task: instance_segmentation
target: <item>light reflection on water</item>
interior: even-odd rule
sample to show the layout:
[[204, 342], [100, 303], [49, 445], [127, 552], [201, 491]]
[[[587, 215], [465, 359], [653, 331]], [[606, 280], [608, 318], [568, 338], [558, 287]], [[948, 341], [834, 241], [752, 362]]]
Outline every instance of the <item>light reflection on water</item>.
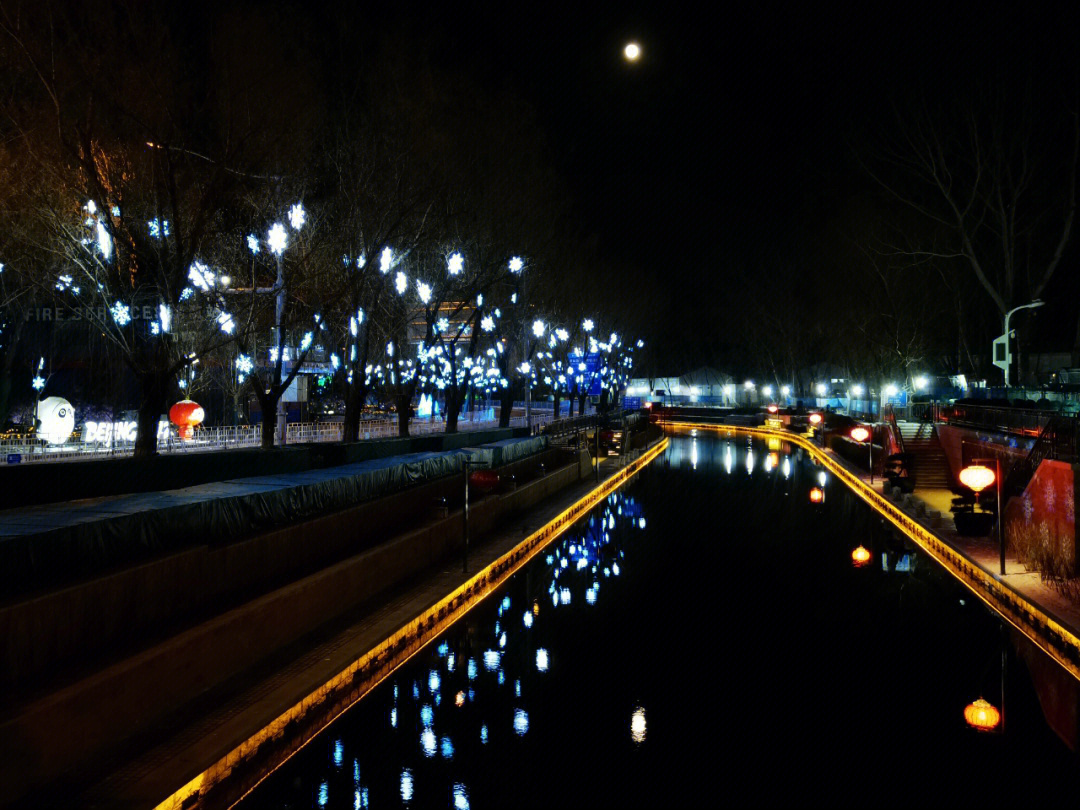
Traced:
[[[657, 492], [655, 499], [677, 499], [687, 477], [719, 487], [739, 485], [760, 493], [758, 502], [746, 501], [741, 488], [725, 512], [704, 501], [699, 532], [685, 533], [640, 492], [668, 474], [662, 469], [646, 470], [644, 480], [612, 495], [523, 570], [494, 598], [481, 605], [333, 725], [320, 762], [314, 743], [252, 794], [251, 806], [373, 806], [495, 807], [512, 805], [525, 791], [538, 806], [547, 775], [527, 775], [531, 762], [559, 763], [558, 752], [572, 742], [593, 747], [597, 783], [623, 790], [622, 800], [634, 805], [634, 759], [693, 737], [688, 718], [757, 704], [749, 697], [767, 696], [756, 683], [720, 702], [717, 681], [700, 695], [679, 678], [697, 657], [712, 661], [717, 651], [704, 642], [726, 636], [701, 636], [698, 647], [673, 643], [671, 621], [688, 616], [693, 627], [723, 623], [727, 616], [714, 601], [716, 591], [696, 592], [685, 585], [703, 547], [722, 546], [737, 557], [730, 575], [760, 577], [747, 563], [741, 536], [727, 527], [739, 514], [788, 493], [791, 515], [777, 510], [762, 522], [779, 524], [778, 541], [786, 556], [798, 549], [797, 564], [780, 555], [777, 564], [807, 566], [832, 554], [858, 592], [876, 576], [898, 592], [898, 604], [929, 600], [927, 563], [901, 541], [880, 532], [841, 528], [863, 506], [840, 491], [824, 505], [809, 505], [809, 488], [827, 483], [827, 475], [786, 442], [764, 454], [761, 446], [715, 436], [673, 443], [666, 460], [684, 483]], [[898, 643], [911, 644], [910, 631], [901, 621], [895, 630], [878, 612], [858, 611], [873, 637], [894, 632]], [[586, 693], [600, 703], [606, 691], [620, 695], [623, 680], [635, 694], [617, 700], [610, 715], [593, 713], [577, 694]], [[861, 542], [880, 555], [883, 565], [854, 570], [849, 550]], [[746, 676], [757, 671], [738, 649], [724, 649], [725, 671]], [[774, 678], [781, 703], [789, 687], [791, 659], [782, 660], [784, 677], [769, 669], [751, 676], [764, 683]], [[641, 561], [646, 549], [657, 559], [682, 558], [667, 582]], [[629, 623], [623, 619], [629, 606], [645, 603], [657, 616], [656, 626]], [[808, 549], [807, 520], [820, 523], [835, 548]], [[651, 658], [666, 688], [647, 690], [641, 667]], [[354, 759], [354, 779], [343, 783], [335, 776], [346, 756]], [[816, 698], [839, 711], [826, 697], [815, 694], [799, 698], [799, 711], [813, 710]], [[651, 772], [654, 786], [669, 782], [673, 770], [659, 767]], [[603, 648], [614, 668], [590, 660], [595, 648]], [[957, 699], [971, 700], [978, 685], [964, 684]], [[873, 680], [858, 687], [872, 700]], [[768, 475], [753, 475], [760, 458]], [[806, 598], [825, 598], [815, 585]], [[701, 750], [714, 750], [715, 740], [702, 742]], [[832, 658], [822, 658], [820, 668], [833, 668]], [[752, 734], [735, 723], [732, 734]]]

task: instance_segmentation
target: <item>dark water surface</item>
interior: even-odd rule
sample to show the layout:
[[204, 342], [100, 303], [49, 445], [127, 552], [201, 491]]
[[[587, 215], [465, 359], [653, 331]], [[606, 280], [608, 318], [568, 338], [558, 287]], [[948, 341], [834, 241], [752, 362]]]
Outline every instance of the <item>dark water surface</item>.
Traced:
[[[1022, 806], [1077, 795], [1077, 683], [900, 538], [876, 515], [795, 448], [709, 434], [694, 438], [684, 433], [650, 467], [330, 727], [255, 790], [242, 806], [291, 808], [436, 807], [606, 807], [804, 804]], [[962, 709], [980, 695], [1001, 709], [1004, 650], [1006, 733], [980, 735], [966, 726]], [[851, 551], [861, 544], [872, 553], [868, 565], [855, 567]], [[809, 491], [820, 485], [825, 503], [812, 504]]]

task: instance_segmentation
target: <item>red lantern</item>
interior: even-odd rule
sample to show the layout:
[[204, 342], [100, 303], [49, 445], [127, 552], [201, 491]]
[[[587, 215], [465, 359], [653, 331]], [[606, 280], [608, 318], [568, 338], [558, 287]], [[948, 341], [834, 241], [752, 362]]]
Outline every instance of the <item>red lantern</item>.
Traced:
[[855, 567], [865, 567], [871, 560], [871, 552], [861, 545], [852, 551], [852, 560]]
[[869, 430], [862, 426], [856, 426], [850, 433], [852, 439], [858, 442], [863, 442], [868, 440], [871, 435]]
[[824, 491], [819, 487], [813, 487], [809, 492], [809, 498], [812, 503], [819, 504], [823, 502], [824, 498]]
[[988, 732], [996, 729], [1000, 721], [1000, 712], [991, 704], [981, 698], [964, 708], [964, 717], [969, 726], [981, 732]]
[[192, 438], [194, 427], [202, 423], [205, 417], [205, 412], [199, 404], [190, 400], [183, 400], [174, 404], [169, 412], [169, 418], [172, 423], [177, 426], [180, 439], [187, 440]]
[[809, 421], [811, 425], [818, 426], [822, 421], [822, 417], [820, 413], [811, 413], [809, 416]]
[[480, 493], [486, 493], [495, 489], [499, 483], [499, 478], [498, 474], [491, 470], [476, 470], [469, 475], [469, 485]]
[[979, 464], [975, 464], [965, 468], [960, 472], [959, 477], [961, 483], [978, 493], [990, 486], [994, 483], [996, 477], [994, 471], [983, 465]]

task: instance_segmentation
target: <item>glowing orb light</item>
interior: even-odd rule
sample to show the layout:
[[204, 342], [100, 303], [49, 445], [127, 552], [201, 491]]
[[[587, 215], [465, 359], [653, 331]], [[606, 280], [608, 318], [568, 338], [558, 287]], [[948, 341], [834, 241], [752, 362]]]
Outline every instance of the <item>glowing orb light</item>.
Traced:
[[862, 442], [867, 441], [870, 437], [870, 432], [866, 427], [859, 426], [851, 430], [850, 437], [857, 442]]
[[977, 493], [992, 485], [996, 479], [995, 472], [986, 466], [979, 464], [974, 464], [963, 469], [959, 474], [959, 478], [962, 483]]
[[629, 42], [624, 48], [623, 53], [626, 60], [630, 62], [635, 62], [639, 60], [641, 56], [641, 50], [640, 45], [635, 42]]
[[864, 567], [870, 562], [871, 556], [871, 552], [861, 545], [852, 551], [852, 560], [855, 567]]
[[819, 413], [811, 413], [809, 416], [809, 421], [811, 425], [817, 426], [822, 423], [822, 415]]
[[766, 409], [770, 414], [776, 414], [778, 411], [778, 406], [775, 404], [769, 404]]
[[809, 498], [812, 503], [818, 504], [823, 502], [824, 498], [824, 491], [819, 487], [813, 487], [809, 492]]
[[48, 397], [38, 402], [36, 412], [36, 416], [40, 423], [35, 433], [52, 445], [61, 444], [67, 441], [74, 429], [75, 423], [73, 406], [66, 399], [59, 397]]
[[1000, 721], [1000, 712], [991, 704], [981, 698], [964, 708], [964, 717], [969, 726], [981, 732], [988, 732], [996, 729]]
[[191, 440], [193, 433], [193, 428], [202, 423], [205, 417], [205, 413], [202, 407], [196, 402], [185, 399], [174, 404], [169, 412], [169, 418], [172, 423], [177, 426], [180, 438], [184, 440]]

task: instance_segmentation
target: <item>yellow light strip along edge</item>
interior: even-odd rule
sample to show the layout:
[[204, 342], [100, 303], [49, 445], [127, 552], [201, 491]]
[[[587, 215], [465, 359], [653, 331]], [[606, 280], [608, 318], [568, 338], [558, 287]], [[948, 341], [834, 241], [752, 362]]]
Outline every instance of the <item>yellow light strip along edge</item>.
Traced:
[[932, 531], [907, 514], [803, 435], [766, 428], [686, 422], [664, 422], [668, 425], [688, 428], [713, 430], [764, 438], [778, 438], [797, 445], [808, 452], [860, 497], [914, 542], [992, 610], [1023, 634], [1073, 676], [1080, 681], [1080, 639], [1059, 620], [965, 556]]
[[[224, 781], [236, 767], [254, 754], [261, 745], [284, 734], [286, 726], [336, 698], [336, 704], [320, 726], [306, 735], [246, 792], [246, 796], [349, 708], [393, 673], [506, 581], [586, 513], [620, 487], [667, 448], [670, 440], [664, 439], [584, 496], [510, 550], [371, 649], [341, 672], [155, 806], [155, 810], [178, 810], [198, 806], [192, 798]], [[356, 673], [363, 673], [356, 685]]]

